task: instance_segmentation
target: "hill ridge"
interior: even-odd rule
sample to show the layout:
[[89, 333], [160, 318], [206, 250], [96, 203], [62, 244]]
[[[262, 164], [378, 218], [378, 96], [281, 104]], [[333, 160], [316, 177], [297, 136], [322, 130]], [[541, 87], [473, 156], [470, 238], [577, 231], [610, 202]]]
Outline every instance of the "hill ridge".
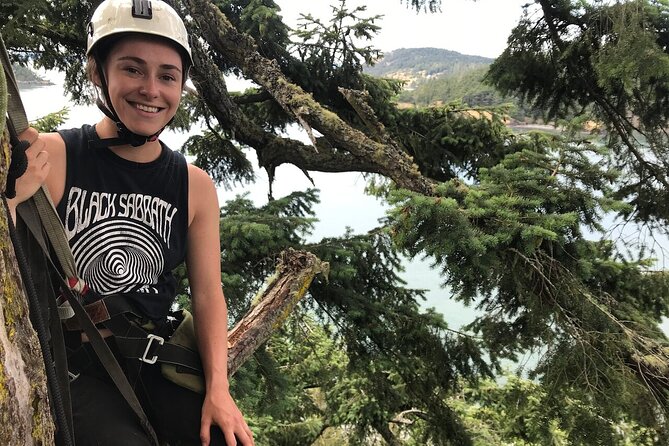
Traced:
[[456, 51], [432, 47], [419, 47], [417, 48], [401, 48], [388, 52], [372, 66], [364, 66], [364, 72], [375, 77], [388, 77], [403, 80], [407, 82], [406, 88], [411, 89], [419, 81], [470, 70], [470, 69], [489, 65], [494, 59], [481, 56], [463, 54]]

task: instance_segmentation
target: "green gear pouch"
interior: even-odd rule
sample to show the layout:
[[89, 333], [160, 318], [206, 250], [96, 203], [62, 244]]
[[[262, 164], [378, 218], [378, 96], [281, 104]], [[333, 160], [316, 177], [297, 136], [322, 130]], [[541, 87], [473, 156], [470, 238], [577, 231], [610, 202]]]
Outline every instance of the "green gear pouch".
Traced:
[[[163, 363], [161, 366], [161, 373], [167, 379], [180, 386], [201, 394], [205, 394], [205, 384], [202, 370], [196, 371], [190, 368], [173, 364]], [[189, 311], [184, 309], [172, 314], [177, 320], [178, 325], [174, 332], [171, 336], [167, 343], [176, 345], [194, 352], [198, 353], [193, 317]]]

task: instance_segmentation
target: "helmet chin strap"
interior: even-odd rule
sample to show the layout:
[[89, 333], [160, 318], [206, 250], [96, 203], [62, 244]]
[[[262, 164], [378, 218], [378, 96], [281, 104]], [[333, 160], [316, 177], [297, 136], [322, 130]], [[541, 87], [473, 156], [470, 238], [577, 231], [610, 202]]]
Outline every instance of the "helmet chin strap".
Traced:
[[117, 137], [100, 139], [90, 142], [93, 147], [100, 148], [123, 145], [130, 145], [133, 147], [138, 147], [148, 142], [156, 141], [163, 129], [151, 136], [140, 135], [129, 130], [121, 121], [111, 107], [108, 107], [103, 101], [98, 98], [96, 102], [97, 107], [109, 118], [114, 121], [117, 127]]
[[105, 98], [105, 103], [98, 97], [96, 101], [97, 107], [109, 118], [114, 121], [117, 127], [117, 137], [94, 140], [88, 141], [91, 146], [97, 148], [104, 148], [112, 146], [129, 145], [136, 147], [142, 146], [143, 144], [157, 140], [159, 135], [165, 127], [161, 128], [157, 133], [149, 136], [141, 135], [130, 131], [118, 116], [113, 107], [110, 98], [102, 64], [96, 58], [96, 65], [98, 74], [101, 84], [100, 88]]

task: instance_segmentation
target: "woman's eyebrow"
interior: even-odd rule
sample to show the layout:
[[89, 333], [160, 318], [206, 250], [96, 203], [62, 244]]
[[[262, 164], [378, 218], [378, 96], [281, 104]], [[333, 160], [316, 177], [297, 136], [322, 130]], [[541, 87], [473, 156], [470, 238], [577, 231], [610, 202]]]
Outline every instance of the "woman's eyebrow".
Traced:
[[[146, 65], [146, 61], [143, 59], [139, 57], [133, 56], [123, 56], [116, 59], [120, 61], [129, 60], [142, 65]], [[177, 66], [170, 64], [161, 64], [159, 67], [163, 69], [174, 70], [181, 72], [181, 69]]]

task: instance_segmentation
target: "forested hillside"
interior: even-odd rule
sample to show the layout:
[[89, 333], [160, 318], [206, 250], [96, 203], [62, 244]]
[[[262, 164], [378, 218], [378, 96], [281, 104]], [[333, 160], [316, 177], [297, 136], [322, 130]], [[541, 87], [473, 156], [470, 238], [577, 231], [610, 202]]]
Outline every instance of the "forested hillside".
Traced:
[[494, 87], [485, 83], [484, 78], [493, 59], [478, 56], [464, 55], [454, 51], [432, 48], [407, 48], [389, 52], [374, 66], [365, 68], [366, 73], [375, 76], [402, 80], [405, 82], [402, 90], [397, 97], [398, 104], [404, 107], [416, 107], [436, 105], [458, 102], [470, 107], [494, 107], [504, 105], [509, 105], [508, 112], [510, 119], [516, 122], [534, 121], [541, 115], [540, 111], [524, 105], [517, 97], [502, 94]]
[[425, 72], [425, 76], [435, 76], [452, 73], [475, 67], [492, 63], [493, 59], [479, 56], [465, 55], [458, 52], [437, 48], [402, 48], [387, 53], [373, 66], [364, 68], [366, 73], [379, 77], [386, 76], [404, 70], [415, 73]]
[[382, 59], [372, 66], [365, 66], [364, 71], [368, 74], [377, 77], [388, 77], [407, 81], [406, 88], [412, 88], [416, 84], [426, 79], [432, 79], [451, 74], [461, 73], [476, 68], [487, 66], [492, 63], [493, 59], [477, 56], [466, 55], [453, 51], [436, 48], [403, 48], [386, 53]]
[[482, 106], [494, 106], [509, 102], [509, 98], [505, 97], [492, 87], [485, 84], [483, 80], [488, 69], [488, 65], [462, 70], [430, 79], [425, 79], [416, 83], [415, 88], [402, 90], [398, 98], [399, 102], [409, 103], [415, 106], [426, 106], [459, 100], [473, 107]]
[[38, 75], [28, 67], [17, 64], [13, 64], [12, 67], [17, 81], [20, 87], [29, 87], [43, 85], [50, 85], [51, 83]]

